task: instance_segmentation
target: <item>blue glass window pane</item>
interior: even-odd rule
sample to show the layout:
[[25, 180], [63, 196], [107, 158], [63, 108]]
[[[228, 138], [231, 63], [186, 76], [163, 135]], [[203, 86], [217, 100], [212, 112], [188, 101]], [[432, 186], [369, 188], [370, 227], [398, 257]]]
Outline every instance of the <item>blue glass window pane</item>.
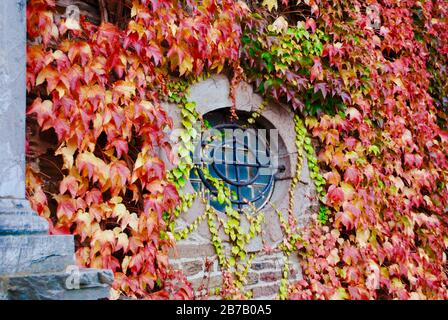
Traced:
[[245, 159], [246, 157], [246, 153], [245, 149], [241, 148], [237, 148], [236, 155], [236, 162], [239, 164], [243, 164], [247, 161]]
[[249, 187], [242, 187], [241, 190], [241, 194], [243, 199], [245, 199], [249, 200], [253, 198], [253, 194], [252, 189], [249, 185]]
[[197, 181], [193, 181], [191, 182], [194, 189], [195, 190], [197, 191], [200, 190], [201, 186], [201, 182]]
[[215, 171], [217, 170], [218, 171], [225, 176], [227, 175], [226, 170], [226, 165], [224, 164], [215, 164], [216, 169], [211, 165], [209, 166], [209, 170], [210, 174], [214, 177], [219, 178], [219, 176], [217, 172]]
[[234, 166], [232, 165], [227, 165], [227, 168], [226, 177], [232, 181], [236, 181], [236, 170]]
[[[210, 139], [207, 140], [207, 150], [204, 151], [203, 155], [209, 156], [203, 159], [214, 161], [214, 166], [208, 162], [208, 168], [211, 176], [217, 178], [221, 178], [218, 172], [225, 177], [226, 186], [230, 189], [233, 194], [231, 198], [234, 208], [237, 209], [244, 206], [245, 200], [252, 201], [256, 207], [260, 207], [264, 205], [271, 192], [273, 185], [273, 172], [268, 168], [261, 168], [257, 166], [257, 162], [262, 165], [270, 165], [270, 159], [266, 150], [266, 145], [263, 138], [259, 139], [255, 138], [252, 134], [257, 132], [246, 132], [243, 140], [241, 136], [236, 137], [236, 143], [234, 144], [232, 135], [227, 132], [224, 134], [225, 129], [232, 128], [232, 125], [221, 127], [223, 132], [221, 141]], [[198, 190], [202, 187], [199, 182], [201, 178], [193, 171], [190, 175], [191, 181], [194, 189]], [[225, 211], [225, 205], [219, 203], [215, 196], [211, 195], [209, 200], [211, 205], [220, 211]], [[257, 174], [257, 179], [250, 185], [236, 187], [234, 183], [246, 183], [253, 180]], [[216, 123], [210, 122], [212, 125], [221, 121], [216, 121]], [[255, 201], [258, 196], [262, 198]], [[210, 188], [213, 186], [205, 184]]]
[[261, 174], [257, 177], [257, 178], [254, 183], [261, 184], [265, 185], [268, 184], [271, 178], [272, 177], [267, 175]]
[[256, 175], [259, 169], [255, 167], [249, 167], [249, 175], [252, 180]]
[[248, 167], [243, 166], [239, 166], [238, 170], [239, 172], [239, 176], [240, 180], [244, 181], [248, 181]]

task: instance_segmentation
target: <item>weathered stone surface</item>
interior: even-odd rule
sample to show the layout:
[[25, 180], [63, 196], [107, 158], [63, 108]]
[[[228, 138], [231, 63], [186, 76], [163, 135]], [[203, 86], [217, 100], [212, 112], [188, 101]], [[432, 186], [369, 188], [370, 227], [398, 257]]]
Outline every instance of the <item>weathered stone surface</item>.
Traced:
[[259, 285], [255, 287], [252, 288], [253, 296], [253, 298], [257, 299], [258, 298], [274, 296], [278, 293], [279, 287], [279, 283], [274, 283], [276, 284], [266, 285]]
[[294, 279], [298, 279], [301, 278], [301, 273], [298, 271], [300, 271], [298, 266], [295, 266], [291, 267], [289, 271], [290, 273], [290, 278]]
[[64, 272], [46, 273], [27, 275], [22, 275], [0, 276], [0, 299], [17, 300], [92, 300], [108, 298], [110, 287], [113, 281], [113, 273], [109, 270], [85, 269], [80, 269], [79, 278], [79, 287], [72, 288], [74, 282], [69, 278], [70, 274]]
[[26, 59], [25, 43], [26, 39], [25, 6], [26, 0], [2, 0], [0, 6], [0, 119], [0, 198], [6, 198], [25, 199], [25, 127], [26, 89], [25, 85]]
[[281, 140], [285, 143], [287, 153], [292, 153], [296, 152], [295, 141], [295, 125], [293, 119], [293, 113], [286, 107], [282, 105], [278, 104], [269, 103], [264, 109], [262, 113], [262, 117], [271, 124], [272, 128], [278, 128]]
[[244, 82], [240, 82], [237, 86], [235, 96], [236, 108], [241, 111], [245, 111], [250, 112], [254, 110], [258, 109], [263, 101], [262, 97], [253, 93], [252, 85]]
[[66, 266], [75, 264], [74, 255], [74, 245], [73, 236], [69, 235], [22, 235], [18, 236], [0, 236], [0, 275], [4, 274], [25, 273], [32, 273], [61, 271], [65, 270]]
[[265, 261], [262, 261], [258, 262], [253, 262], [251, 268], [251, 269], [256, 270], [270, 269], [275, 268], [275, 266], [273, 262]]
[[188, 258], [199, 257], [211, 256], [215, 255], [215, 250], [211, 244], [200, 244], [184, 242], [179, 241], [176, 248], [170, 250], [169, 253], [170, 256], [175, 258], [178, 257], [184, 257]]
[[180, 264], [181, 268], [186, 276], [191, 276], [199, 273], [203, 271], [204, 265], [204, 263], [200, 260], [196, 260], [194, 261], [184, 262]]
[[246, 277], [246, 285], [253, 285], [258, 283], [260, 279], [259, 274], [255, 272], [249, 272]]
[[232, 103], [229, 95], [230, 91], [230, 86], [227, 77], [221, 75], [217, 75], [204, 80], [197, 83], [191, 86], [190, 91], [189, 100], [196, 102], [196, 109], [200, 114], [204, 114], [210, 111], [215, 110], [220, 108], [231, 107]]
[[31, 211], [26, 211], [19, 210], [15, 211], [12, 209], [4, 209], [0, 208], [0, 235], [12, 235], [35, 234], [48, 234], [48, 223], [44, 218], [40, 217], [35, 213]]
[[67, 275], [65, 271], [66, 267], [74, 264], [74, 249], [73, 236], [48, 236], [48, 223], [31, 210], [25, 196], [25, 157], [26, 85], [25, 81], [26, 63], [26, 0], [2, 0], [0, 4], [0, 299], [95, 299], [107, 297], [113, 278], [111, 270], [82, 270], [80, 274], [80, 286], [78, 290], [70, 290], [66, 285]]
[[223, 286], [222, 285], [222, 278], [221, 274], [206, 275], [192, 279], [189, 279], [194, 289], [197, 290], [200, 288], [211, 289], [219, 287]]
[[282, 273], [279, 269], [278, 271], [269, 271], [260, 273], [260, 280], [266, 282], [273, 282], [281, 279], [282, 275]]
[[38, 216], [30, 207], [28, 200], [22, 199], [0, 198], [0, 235], [10, 235], [33, 234], [48, 234], [48, 222], [43, 218]]

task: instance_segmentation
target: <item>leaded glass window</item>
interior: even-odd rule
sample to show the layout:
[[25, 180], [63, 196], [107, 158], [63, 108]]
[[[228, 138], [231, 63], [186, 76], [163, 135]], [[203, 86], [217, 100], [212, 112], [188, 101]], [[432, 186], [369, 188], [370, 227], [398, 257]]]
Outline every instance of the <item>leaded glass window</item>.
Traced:
[[233, 194], [231, 200], [233, 208], [242, 209], [250, 203], [259, 210], [268, 202], [272, 193], [275, 181], [274, 176], [277, 169], [273, 160], [272, 148], [270, 148], [270, 131], [257, 125], [248, 126], [244, 115], [240, 115], [239, 121], [233, 122], [226, 118], [224, 113], [213, 112], [204, 117], [211, 129], [208, 133], [203, 135], [201, 141], [201, 151], [197, 159], [195, 169], [191, 171], [190, 180], [195, 190], [203, 190], [208, 194], [210, 203], [216, 210], [225, 211], [225, 205], [218, 202], [214, 186], [207, 179], [202, 168], [207, 167], [210, 175], [223, 181]]

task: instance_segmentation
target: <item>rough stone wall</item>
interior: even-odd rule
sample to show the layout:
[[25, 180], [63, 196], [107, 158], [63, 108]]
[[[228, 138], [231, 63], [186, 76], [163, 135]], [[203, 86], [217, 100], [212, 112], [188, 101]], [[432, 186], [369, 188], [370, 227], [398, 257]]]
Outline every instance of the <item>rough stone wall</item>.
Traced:
[[[196, 297], [202, 297], [207, 295], [216, 288], [220, 288], [222, 283], [222, 275], [213, 246], [208, 243], [202, 243], [188, 240], [178, 242], [176, 249], [171, 252], [171, 258], [170, 262], [175, 269], [182, 270], [196, 291]], [[282, 278], [283, 256], [281, 252], [266, 254], [261, 253], [254, 259], [247, 275], [245, 290], [252, 290], [253, 299], [276, 299], [280, 285], [280, 279]], [[292, 255], [289, 262], [290, 272], [289, 281], [292, 282], [301, 279], [301, 271], [299, 262], [296, 256]], [[212, 293], [210, 297], [215, 298]]]

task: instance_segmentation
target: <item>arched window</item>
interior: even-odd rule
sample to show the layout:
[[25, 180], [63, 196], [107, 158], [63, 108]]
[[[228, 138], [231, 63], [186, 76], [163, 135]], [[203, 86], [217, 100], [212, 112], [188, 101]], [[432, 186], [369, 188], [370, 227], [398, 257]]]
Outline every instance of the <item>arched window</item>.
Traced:
[[222, 180], [231, 192], [231, 200], [233, 208], [241, 210], [251, 204], [252, 208], [261, 209], [268, 201], [273, 191], [275, 182], [275, 174], [285, 168], [277, 165], [277, 155], [278, 157], [276, 130], [267, 128], [256, 121], [253, 125], [248, 123], [249, 114], [242, 112], [238, 112], [238, 120], [231, 120], [229, 109], [220, 109], [208, 113], [203, 117], [209, 128], [202, 136], [200, 146], [193, 157], [196, 165], [195, 169], [191, 171], [190, 180], [195, 190], [203, 190], [207, 193], [211, 205], [221, 212], [225, 211], [225, 206], [219, 198], [215, 187], [207, 177], [207, 171], [213, 177]]
[[[288, 106], [267, 102], [262, 109], [263, 98], [254, 93], [251, 85], [241, 82], [235, 90], [235, 104], [230, 98], [230, 83], [227, 77], [222, 75], [215, 75], [191, 86], [188, 100], [194, 102], [196, 111], [203, 121], [213, 134], [203, 136], [193, 144], [206, 152], [201, 153], [193, 152], [193, 162], [198, 169], [207, 168], [211, 176], [225, 184], [232, 192], [232, 207], [250, 214], [254, 212], [247, 204], [257, 208], [257, 213], [263, 214], [262, 233], [251, 240], [248, 246], [249, 252], [260, 251], [265, 244], [274, 248], [283, 240], [283, 233], [278, 217], [279, 212], [283, 213], [286, 220], [291, 198], [294, 202], [294, 215], [299, 226], [304, 226], [313, 213], [317, 212], [318, 206], [314, 185], [311, 180], [306, 157], [302, 159], [300, 178], [297, 182], [295, 189], [291, 191], [292, 180], [297, 175], [295, 171], [299, 157], [296, 145], [296, 135], [292, 112]], [[183, 192], [191, 194], [199, 190], [204, 191], [219, 218], [225, 220], [225, 205], [221, 204], [213, 193], [214, 189], [196, 168], [190, 171], [189, 181], [185, 185]], [[194, 197], [190, 207], [176, 220], [176, 230], [182, 230], [195, 222], [206, 210], [202, 197]], [[191, 241], [205, 244], [210, 242], [210, 231], [207, 223], [199, 223], [196, 231], [192, 232], [187, 241]], [[183, 127], [181, 109], [166, 102], [164, 107], [172, 118], [174, 130]], [[225, 129], [238, 132], [235, 147], [233, 143], [233, 137], [225, 139]], [[246, 231], [249, 223], [246, 217], [241, 215], [241, 228]], [[239, 119], [234, 121], [231, 116], [231, 106], [234, 106]], [[255, 111], [258, 115], [255, 122], [250, 121]]]

